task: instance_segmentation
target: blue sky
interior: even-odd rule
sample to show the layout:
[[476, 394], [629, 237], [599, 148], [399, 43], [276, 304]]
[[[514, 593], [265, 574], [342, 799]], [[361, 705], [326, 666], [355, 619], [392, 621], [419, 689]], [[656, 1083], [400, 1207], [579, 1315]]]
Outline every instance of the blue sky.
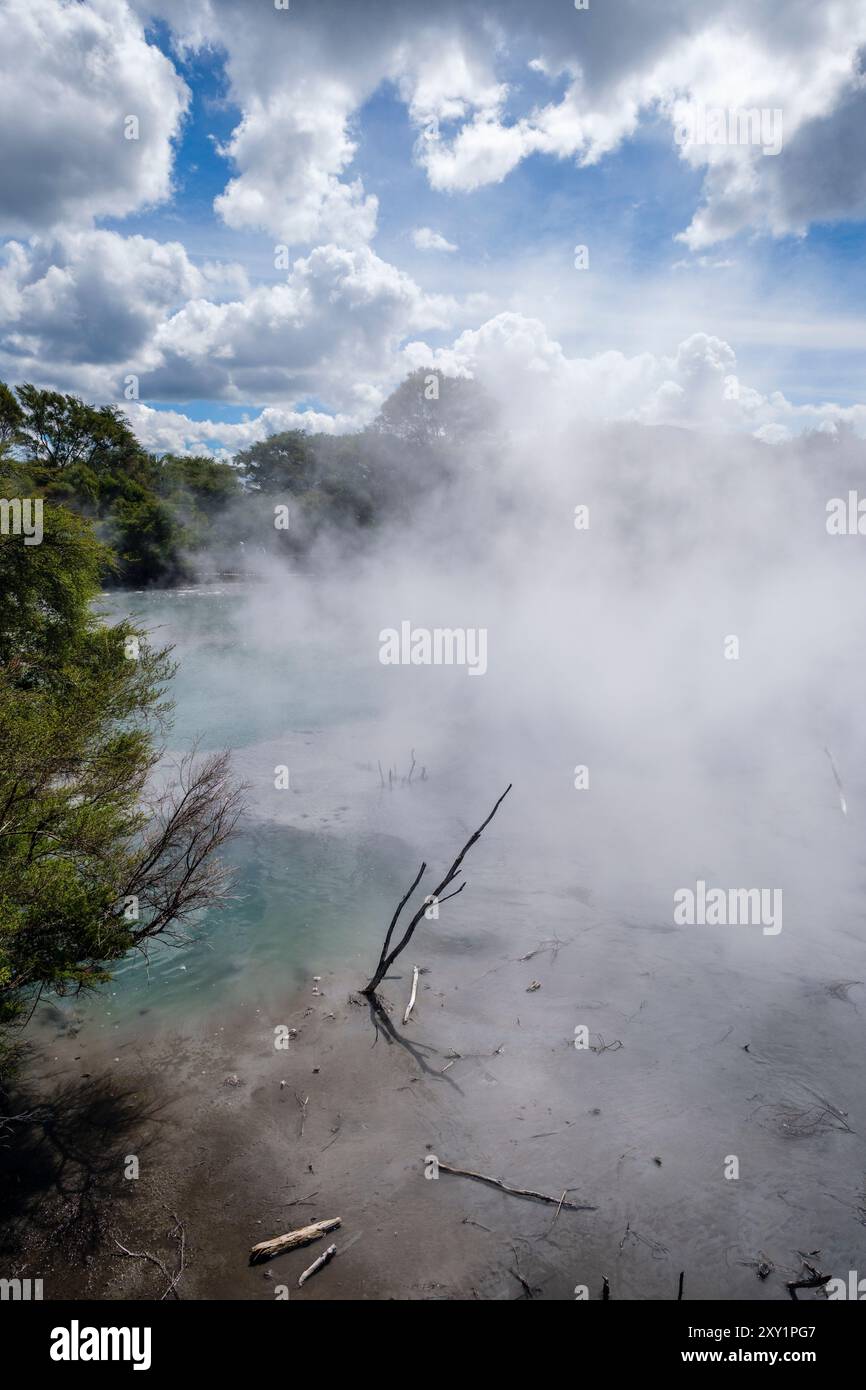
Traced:
[[[125, 382], [138, 382], [129, 417], [153, 447], [235, 446], [280, 427], [359, 428], [413, 365], [482, 376], [523, 351], [525, 370], [561, 372], [593, 412], [602, 396], [615, 416], [690, 423], [711, 382], [737, 377], [737, 404], [712, 423], [774, 436], [844, 422], [862, 428], [865, 163], [860, 140], [866, 19], [854, 0], [814, 7], [793, 0], [782, 35], [768, 5], [726, 0], [710, 13], [694, 0], [671, 0], [651, 30], [637, 0], [611, 0], [587, 14], [541, 0], [531, 27], [518, 3], [429, 6], [376, 0], [361, 12], [345, 0], [296, 0], [287, 14], [264, 2], [177, 0], [7, 0], [4, 116], [18, 150], [1, 173], [0, 354], [2, 375], [126, 403]], [[777, 109], [784, 120], [785, 144], [777, 157], [756, 148], [677, 146], [673, 132], [684, 111]], [[30, 71], [48, 76], [57, 101], [50, 120], [23, 97]], [[125, 113], [136, 112], [142, 133], [134, 149], [117, 136]], [[589, 269], [573, 267], [577, 244], [589, 247]], [[275, 246], [289, 245], [289, 265], [275, 263]]]

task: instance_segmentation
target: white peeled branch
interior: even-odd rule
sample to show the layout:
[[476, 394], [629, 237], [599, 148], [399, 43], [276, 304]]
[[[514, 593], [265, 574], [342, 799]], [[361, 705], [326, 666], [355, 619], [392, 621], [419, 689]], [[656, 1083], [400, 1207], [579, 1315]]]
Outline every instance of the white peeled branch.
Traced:
[[407, 1023], [410, 1015], [415, 1005], [419, 975], [419, 969], [417, 965], [413, 967], [413, 982], [409, 1001], [403, 1017], [403, 1025]]
[[298, 1287], [302, 1286], [304, 1282], [320, 1269], [326, 1265], [337, 1252], [337, 1248], [336, 1244], [331, 1244], [320, 1257], [299, 1276], [298, 1283]]

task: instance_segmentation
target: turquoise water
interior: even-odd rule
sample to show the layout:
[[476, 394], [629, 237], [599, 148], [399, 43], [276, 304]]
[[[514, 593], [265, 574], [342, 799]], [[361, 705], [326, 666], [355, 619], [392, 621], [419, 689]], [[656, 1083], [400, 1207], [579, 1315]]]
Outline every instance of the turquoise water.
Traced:
[[[139, 1007], [146, 1006], [176, 1014], [203, 1006], [249, 1002], [294, 989], [335, 964], [357, 964], [359, 987], [391, 912], [402, 869], [405, 877], [405, 857], [396, 841], [365, 835], [336, 836], [258, 824], [241, 832], [224, 858], [237, 869], [232, 901], [221, 911], [204, 915], [191, 938], [179, 946], [153, 945], [147, 965], [137, 954], [118, 965], [109, 993]], [[99, 1010], [107, 1002], [100, 998], [91, 1005]]]
[[[110, 1023], [152, 1011], [160, 1022], [190, 1022], [202, 1008], [247, 1002], [293, 990], [303, 981], [335, 964], [357, 964], [359, 985], [367, 975], [405, 873], [405, 848], [392, 837], [347, 829], [339, 834], [270, 823], [260, 807], [246, 818], [222, 857], [236, 872], [229, 903], [219, 911], [203, 914], [181, 944], [152, 943], [146, 960], [137, 952], [115, 966], [113, 982], [94, 997], [61, 1001], [61, 1008], [83, 1019]], [[178, 669], [170, 690], [176, 709], [168, 746], [183, 751], [197, 737], [202, 748], [231, 747], [238, 776], [246, 776], [244, 749], [289, 729], [329, 730], [365, 711], [364, 690], [357, 673], [345, 669], [345, 659], [321, 646], [274, 651], [268, 643], [257, 643], [244, 630], [245, 594], [240, 588], [205, 588], [165, 593], [124, 593], [105, 596], [100, 607], [110, 621], [128, 614], [153, 634], [154, 642], [174, 644]]]
[[347, 669], [347, 657], [337, 648], [322, 644], [284, 644], [250, 628], [244, 619], [251, 593], [244, 585], [226, 585], [157, 592], [129, 592], [108, 594], [99, 606], [109, 620], [128, 616], [150, 633], [154, 646], [173, 645], [178, 669], [170, 690], [176, 706], [171, 745], [183, 748], [198, 736], [203, 748], [242, 747], [274, 736], [286, 729], [334, 726], [370, 712], [369, 673]]

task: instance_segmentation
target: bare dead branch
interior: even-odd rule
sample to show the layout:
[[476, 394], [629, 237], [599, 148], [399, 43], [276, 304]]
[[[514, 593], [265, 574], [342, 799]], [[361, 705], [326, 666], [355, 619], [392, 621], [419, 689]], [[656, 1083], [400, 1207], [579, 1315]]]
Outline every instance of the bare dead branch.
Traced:
[[244, 786], [233, 781], [229, 751], [213, 753], [199, 760], [194, 752], [181, 759], [177, 777], [154, 801], [143, 848], [123, 889], [123, 897], [137, 897], [142, 923], [133, 936], [136, 946], [165, 931], [169, 926], [182, 925], [203, 908], [216, 906], [227, 898], [233, 875], [215, 855], [233, 834], [244, 808]]
[[[361, 993], [371, 999], [375, 997], [377, 988], [395, 960], [409, 943], [416, 928], [427, 910], [429, 897], [414, 914], [400, 942], [389, 954], [388, 948], [398, 920], [406, 903], [418, 884], [426, 868], [424, 861], [413, 884], [401, 901], [391, 921], [375, 973]], [[444, 899], [442, 895], [461, 872], [461, 865], [468, 851], [478, 840], [512, 787], [510, 782], [480, 827], [472, 834], [455, 859], [439, 885], [433, 891], [432, 897], [438, 904], [462, 891], [463, 885]]]
[[438, 1171], [454, 1175], [467, 1177], [494, 1187], [510, 1195], [538, 1201], [555, 1206], [558, 1210], [593, 1211], [598, 1208], [590, 1205], [575, 1203], [565, 1199], [565, 1194], [559, 1198], [532, 1190], [513, 1187], [504, 1183], [500, 1180], [474, 1171], [454, 1167], [438, 1160]]
[[174, 1275], [170, 1275], [165, 1265], [159, 1258], [148, 1251], [136, 1252], [130, 1250], [115, 1238], [115, 1243], [122, 1254], [130, 1258], [145, 1260], [155, 1265], [160, 1270], [167, 1282], [167, 1286], [161, 1296], [160, 1301], [165, 1300], [170, 1294], [179, 1299], [176, 1287], [185, 1270], [186, 1238], [185, 1227], [177, 1214], [172, 1212], [175, 1223], [174, 1228], [169, 1232], [169, 1236], [178, 1239], [178, 1253], [177, 1268]]

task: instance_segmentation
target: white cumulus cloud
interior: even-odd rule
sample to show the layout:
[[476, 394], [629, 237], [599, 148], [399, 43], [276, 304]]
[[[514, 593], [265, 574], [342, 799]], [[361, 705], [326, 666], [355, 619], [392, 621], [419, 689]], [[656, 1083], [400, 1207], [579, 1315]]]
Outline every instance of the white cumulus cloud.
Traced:
[[[25, 235], [64, 223], [88, 225], [98, 216], [121, 216], [167, 198], [171, 191], [173, 145], [189, 100], [189, 91], [172, 64], [146, 37], [140, 19], [123, 0], [4, 0], [0, 8], [0, 51], [4, 56], [0, 98], [0, 223], [3, 233]], [[135, 130], [128, 118], [136, 119], [138, 139], [125, 138]]]
[[414, 230], [412, 236], [415, 247], [420, 250], [438, 251], [452, 253], [459, 249], [457, 245], [448, 241], [443, 235], [428, 227], [421, 227]]

